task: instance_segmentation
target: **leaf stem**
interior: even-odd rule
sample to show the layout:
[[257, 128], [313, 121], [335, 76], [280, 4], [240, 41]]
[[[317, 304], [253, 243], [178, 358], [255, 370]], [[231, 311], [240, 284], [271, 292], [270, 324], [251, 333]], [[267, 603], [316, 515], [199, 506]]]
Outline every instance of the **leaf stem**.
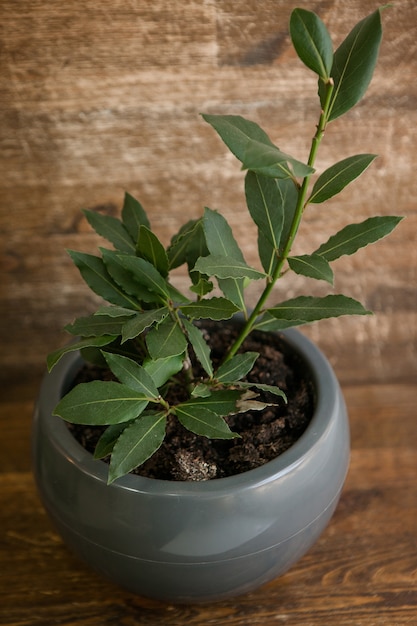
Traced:
[[[183, 362], [183, 369], [182, 369], [185, 378], [187, 391], [191, 394], [194, 387], [194, 377], [192, 364], [191, 360], [189, 356], [189, 351], [187, 346], [185, 353], [185, 356]], [[178, 312], [175, 308], [172, 308], [171, 312], [174, 319], [181, 329], [188, 342], [188, 335], [185, 327]]]
[[[258, 317], [262, 313], [263, 308], [271, 293], [278, 279], [282, 276], [284, 266], [290, 253], [300, 225], [304, 211], [308, 203], [307, 194], [312, 173], [303, 178], [302, 184], [298, 186], [298, 194], [297, 203], [292, 223], [280, 257], [273, 274], [269, 278], [266, 286], [253, 309], [251, 314], [243, 326], [237, 338], [230, 348], [224, 360], [225, 363], [234, 356], [244, 341], [251, 331]], [[320, 116], [315, 135], [313, 137], [308, 160], [308, 165], [313, 168], [319, 147], [324, 135], [328, 120], [329, 113], [334, 85], [333, 79], [330, 77], [326, 84], [326, 95], [324, 105]]]

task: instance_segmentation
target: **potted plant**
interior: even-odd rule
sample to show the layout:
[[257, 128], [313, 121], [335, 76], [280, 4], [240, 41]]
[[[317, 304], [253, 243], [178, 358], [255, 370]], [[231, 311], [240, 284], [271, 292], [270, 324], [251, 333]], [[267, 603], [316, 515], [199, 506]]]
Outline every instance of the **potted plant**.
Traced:
[[[402, 218], [380, 215], [344, 227], [312, 252], [299, 256], [291, 252], [305, 210], [338, 194], [373, 162], [374, 154], [347, 156], [318, 175], [314, 170], [318, 149], [328, 124], [348, 111], [363, 97], [373, 74], [382, 37], [380, 9], [358, 23], [334, 53], [328, 29], [315, 13], [299, 8], [291, 13], [290, 32], [295, 51], [306, 66], [318, 76], [320, 116], [306, 164], [281, 151], [258, 125], [239, 116], [202, 115], [243, 165], [247, 207], [257, 229], [260, 267], [249, 267], [223, 215], [207, 208], [201, 218], [188, 221], [164, 249], [139, 202], [126, 193], [120, 219], [85, 210], [86, 217], [97, 233], [113, 244], [113, 249], [100, 248], [100, 256], [71, 251], [71, 257], [90, 288], [106, 301], [92, 316], [79, 318], [65, 328], [78, 339], [51, 354], [35, 412], [33, 444], [35, 474], [43, 502], [66, 542], [95, 568], [134, 592], [169, 601], [207, 601], [245, 592], [284, 572], [311, 546], [327, 524], [337, 504], [349, 463], [349, 431], [344, 401], [332, 368], [319, 350], [293, 327], [334, 316], [370, 313], [358, 301], [340, 294], [298, 296], [279, 303], [273, 302], [273, 287], [289, 272], [333, 284], [331, 262], [389, 234]], [[256, 450], [257, 428], [267, 433], [269, 423], [273, 432], [264, 447], [270, 452], [250, 469], [241, 460], [231, 469], [217, 468], [212, 460], [239, 448]], [[190, 276], [190, 292], [181, 292], [170, 282], [170, 271], [185, 264]], [[249, 310], [245, 297], [246, 284], [255, 280], [265, 282], [258, 301]], [[294, 392], [301, 392], [302, 422], [295, 427], [289, 416]], [[178, 465], [169, 476], [164, 462], [168, 454]], [[284, 374], [273, 374], [276, 359], [284, 366]], [[250, 421], [251, 430], [242, 445], [242, 431]], [[199, 448], [209, 451], [200, 459], [194, 458]], [[277, 433], [284, 437], [281, 451]], [[88, 450], [90, 436], [95, 450]]]

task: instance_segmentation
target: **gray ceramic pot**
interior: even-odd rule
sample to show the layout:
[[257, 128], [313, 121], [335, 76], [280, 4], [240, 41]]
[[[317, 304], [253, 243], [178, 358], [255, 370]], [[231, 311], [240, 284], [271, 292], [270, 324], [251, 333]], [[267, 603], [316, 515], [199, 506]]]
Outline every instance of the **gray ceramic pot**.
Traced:
[[120, 585], [139, 594], [170, 602], [210, 602], [249, 591], [285, 572], [312, 546], [327, 524], [336, 507], [347, 471], [349, 460], [349, 430], [344, 400], [332, 369], [322, 353], [298, 331], [285, 331], [286, 340], [299, 354], [311, 371], [316, 389], [317, 405], [314, 417], [304, 434], [292, 447], [276, 459], [259, 468], [232, 477], [197, 483], [164, 481], [128, 475], [107, 486], [107, 465], [94, 459], [74, 439], [61, 419], [52, 416], [52, 412], [80, 363], [79, 354], [69, 354], [44, 378], [35, 412], [33, 432], [34, 473], [43, 503], [67, 545], [94, 568]]

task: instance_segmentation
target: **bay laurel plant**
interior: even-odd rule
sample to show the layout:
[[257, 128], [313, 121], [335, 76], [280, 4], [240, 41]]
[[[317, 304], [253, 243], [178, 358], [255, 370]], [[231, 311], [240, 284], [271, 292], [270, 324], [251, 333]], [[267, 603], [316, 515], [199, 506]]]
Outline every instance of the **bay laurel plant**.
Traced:
[[[231, 431], [225, 419], [227, 415], [266, 407], [259, 397], [259, 390], [271, 392], [278, 402], [286, 401], [282, 390], [272, 385], [254, 385], [246, 380], [259, 354], [242, 351], [243, 340], [253, 331], [276, 331], [335, 316], [369, 313], [360, 302], [344, 295], [331, 293], [322, 297], [303, 295], [278, 303], [270, 302], [275, 284], [284, 275], [292, 273], [333, 284], [332, 262], [389, 234], [402, 218], [394, 216], [375, 216], [342, 228], [314, 251], [295, 256], [291, 253], [302, 218], [309, 205], [320, 205], [343, 190], [367, 169], [377, 155], [365, 153], [347, 156], [319, 174], [314, 170], [318, 149], [329, 124], [346, 113], [364, 97], [376, 64], [382, 35], [381, 10], [377, 10], [358, 23], [334, 52], [328, 29], [315, 13], [297, 8], [291, 14], [289, 34], [298, 57], [318, 78], [318, 121], [308, 157], [305, 163], [281, 151], [258, 124], [236, 115], [202, 115], [241, 163], [245, 174], [246, 206], [258, 232], [259, 268], [248, 265], [226, 219], [219, 212], [206, 208], [203, 215], [184, 224], [166, 249], [156, 235], [140, 202], [126, 193], [120, 219], [85, 210], [85, 217], [96, 232], [112, 244], [112, 249], [100, 248], [100, 256], [73, 251], [69, 252], [87, 285], [106, 302], [91, 316], [78, 318], [65, 329], [78, 339], [47, 357], [51, 369], [65, 353], [79, 349], [86, 358], [100, 358], [113, 373], [115, 380], [97, 380], [78, 384], [59, 401], [54, 413], [72, 423], [105, 426], [94, 455], [98, 459], [110, 456], [109, 483], [142, 464], [163, 444], [168, 419], [175, 419], [192, 432], [210, 438], [234, 438], [240, 435]], [[226, 320], [239, 313], [243, 321], [236, 339], [226, 348], [222, 363], [214, 366], [206, 339], [196, 320]], [[185, 264], [190, 280], [190, 290], [182, 294], [170, 281], [170, 271]], [[244, 290], [251, 281], [263, 281], [264, 287], [258, 300], [249, 311]], [[181, 375], [186, 393], [182, 402], [170, 403], [167, 394], [171, 384]], [[190, 353], [198, 360], [204, 376], [194, 376]]]

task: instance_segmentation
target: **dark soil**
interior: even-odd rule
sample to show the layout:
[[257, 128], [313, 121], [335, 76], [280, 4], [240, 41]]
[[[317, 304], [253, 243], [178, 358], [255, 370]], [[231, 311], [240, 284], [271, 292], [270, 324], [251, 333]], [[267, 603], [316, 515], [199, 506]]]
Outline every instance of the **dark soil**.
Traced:
[[[287, 395], [288, 403], [276, 396], [260, 392], [258, 399], [276, 404], [261, 411], [252, 411], [230, 416], [226, 418], [231, 429], [240, 434], [241, 438], [229, 440], [210, 440], [187, 431], [174, 417], [169, 417], [165, 441], [157, 452], [144, 464], [133, 472], [146, 477], [168, 480], [197, 481], [230, 476], [258, 467], [275, 458], [290, 447], [303, 433], [312, 417], [315, 402], [313, 386], [308, 372], [302, 362], [290, 351], [279, 335], [254, 332], [245, 342], [243, 349], [261, 353], [247, 380], [279, 386]], [[229, 345], [236, 333], [235, 327], [230, 323], [215, 324], [204, 322], [205, 337], [211, 348], [213, 362], [221, 360], [225, 346]], [[87, 450], [92, 452], [104, 428], [67, 424], [74, 436]], [[111, 378], [111, 372], [87, 365], [80, 372], [74, 384], [98, 378]], [[181, 401], [182, 389], [178, 386], [173, 391]], [[199, 365], [195, 364], [194, 373], [198, 372]], [[171, 401], [179, 400], [172, 396]]]

